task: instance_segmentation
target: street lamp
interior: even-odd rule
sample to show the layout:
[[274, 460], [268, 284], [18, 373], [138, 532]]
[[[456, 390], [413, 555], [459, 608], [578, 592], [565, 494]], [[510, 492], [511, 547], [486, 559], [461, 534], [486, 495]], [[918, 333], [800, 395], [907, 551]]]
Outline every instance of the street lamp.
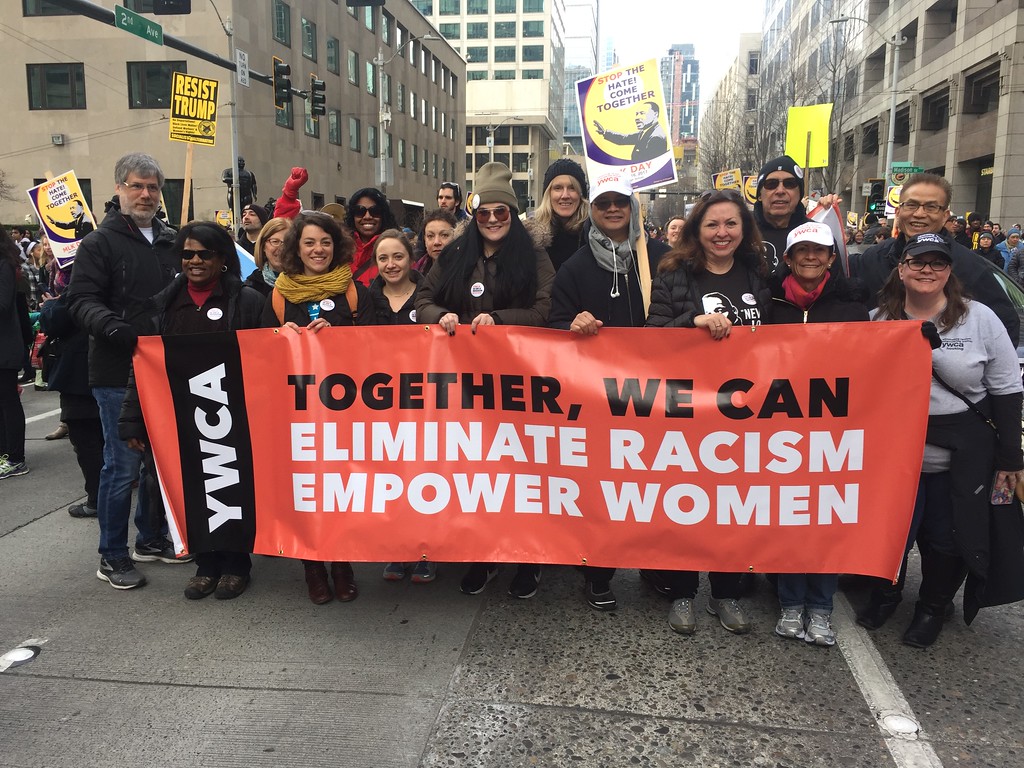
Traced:
[[890, 91], [891, 99], [887, 145], [885, 176], [885, 184], [886, 188], [891, 183], [894, 151], [896, 113], [898, 96], [897, 83], [899, 64], [900, 47], [908, 42], [907, 38], [900, 33], [894, 33], [891, 39], [886, 38], [869, 22], [862, 18], [854, 16], [842, 16], [835, 19], [829, 19], [828, 24], [840, 24], [849, 21], [859, 21], [863, 23], [880, 38], [893, 47], [892, 71]]
[[391, 121], [391, 115], [390, 106], [386, 103], [384, 94], [385, 78], [384, 67], [397, 57], [401, 55], [406, 47], [414, 41], [431, 40], [441, 40], [438, 36], [428, 33], [421, 36], [412, 36], [395, 51], [388, 59], [384, 59], [383, 43], [378, 45], [378, 56], [371, 61], [378, 69], [378, 96], [379, 118], [378, 146], [379, 168], [379, 181], [381, 189], [386, 192], [387, 184], [387, 154], [385, 137]]
[[[512, 116], [502, 119], [498, 124], [489, 124], [483, 128], [488, 132], [489, 163], [494, 161], [494, 135], [495, 131], [507, 122], [512, 121], [521, 121], [524, 119], [519, 116]], [[495, 113], [480, 113], [481, 116], [491, 115]]]

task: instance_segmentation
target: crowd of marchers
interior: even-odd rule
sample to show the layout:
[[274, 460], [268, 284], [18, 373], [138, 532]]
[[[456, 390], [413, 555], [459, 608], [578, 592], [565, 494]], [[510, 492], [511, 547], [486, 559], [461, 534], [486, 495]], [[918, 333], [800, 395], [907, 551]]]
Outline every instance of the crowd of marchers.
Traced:
[[[911, 519], [905, 552], [920, 551], [921, 587], [904, 643], [923, 648], [935, 642], [962, 586], [964, 618], [970, 623], [979, 608], [1024, 598], [1024, 581], [1012, 566], [1022, 554], [1021, 511], [1013, 495], [1024, 469], [1020, 438], [1022, 387], [1016, 352], [1020, 320], [996, 273], [1017, 261], [1020, 231], [1013, 227], [1005, 237], [1006, 259], [993, 257], [949, 229], [952, 186], [941, 176], [917, 173], [905, 182], [894, 219], [874, 245], [851, 248], [847, 264], [829, 226], [807, 218], [803, 170], [787, 155], [768, 161], [757, 176], [757, 203], [751, 208], [737, 191], [705, 192], [688, 215], [668, 220], [665, 243], [647, 233], [630, 180], [614, 171], [589, 180], [581, 165], [565, 157], [549, 165], [534, 216], [522, 216], [508, 166], [490, 161], [478, 170], [469, 199], [453, 181], [440, 184], [436, 209], [424, 213], [417, 232], [397, 227], [388, 198], [373, 186], [359, 189], [344, 203], [306, 211], [298, 200], [306, 171], [295, 167], [272, 208], [246, 203], [237, 237], [215, 222], [192, 221], [176, 232], [156, 215], [165, 176], [153, 156], [135, 152], [118, 159], [104, 219], [82, 240], [73, 264], [54, 272], [40, 306], [42, 326], [56, 348], [48, 382], [60, 392], [61, 418], [82, 468], [87, 499], [68, 510], [73, 516], [99, 518], [99, 578], [120, 590], [147, 583], [135, 563], [197, 564], [183, 592], [188, 599], [239, 597], [251, 583], [252, 555], [225, 551], [176, 557], [156, 483], [152, 449], [133, 376], [132, 358], [139, 336], [222, 332], [272, 327], [313, 334], [331, 326], [437, 324], [449, 334], [474, 331], [481, 325], [539, 326], [592, 336], [606, 327], [675, 328], [726, 344], [736, 326], [912, 319], [922, 323], [922, 344], [931, 344], [933, 369], [926, 443], [915, 505], [886, 512]], [[7, 329], [0, 338], [0, 479], [27, 473], [18, 374], [24, 364], [25, 340], [18, 329], [17, 284], [24, 254], [6, 232], [0, 241], [0, 313]], [[831, 616], [839, 575], [788, 573], [769, 577], [780, 602], [775, 634], [826, 648], [837, 641]], [[686, 636], [697, 630], [698, 572], [640, 570], [644, 582], [671, 602], [667, 623]], [[752, 631], [743, 601], [750, 584], [742, 574], [712, 572], [705, 610], [732, 634]], [[349, 562], [301, 561], [309, 599], [316, 604], [356, 599], [359, 589]], [[902, 598], [907, 556], [896, 584], [874, 579], [857, 615], [860, 625], [877, 630], [891, 617]], [[615, 610], [614, 568], [583, 567], [583, 595], [595, 611]], [[518, 563], [506, 589], [513, 598], [528, 599], [539, 591], [544, 565]], [[385, 563], [382, 578], [427, 583], [437, 578], [436, 562]], [[498, 575], [497, 563], [461, 566], [460, 591], [477, 596]], [[243, 280], [236, 243], [252, 254], [257, 268]], [[137, 486], [134, 545], [128, 548], [132, 495]]]

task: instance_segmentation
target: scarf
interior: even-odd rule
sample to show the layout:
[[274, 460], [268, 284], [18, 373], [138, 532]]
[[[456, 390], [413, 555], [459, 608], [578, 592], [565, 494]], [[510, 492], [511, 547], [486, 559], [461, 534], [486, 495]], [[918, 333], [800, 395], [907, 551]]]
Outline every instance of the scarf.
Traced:
[[267, 285], [273, 287], [275, 284], [279, 274], [273, 270], [268, 262], [263, 265], [261, 270], [261, 274], [264, 280]]
[[321, 275], [290, 274], [282, 273], [276, 278], [275, 287], [286, 300], [297, 306], [309, 302], [317, 302], [329, 297], [346, 293], [352, 278], [350, 265], [346, 264]]
[[635, 269], [635, 260], [631, 245], [638, 237], [643, 236], [639, 224], [639, 207], [635, 198], [631, 198], [631, 208], [629, 234], [626, 241], [621, 243], [614, 243], [602, 232], [591, 217], [591, 226], [588, 233], [588, 243], [597, 263], [600, 268], [613, 274], [615, 279], [609, 296], [616, 299], [620, 294], [618, 276], [627, 274]]
[[814, 290], [808, 291], [802, 288], [792, 274], [787, 275], [784, 279], [782, 284], [784, 289], [786, 300], [794, 304], [804, 311], [808, 310], [820, 296], [824, 288], [830, 277], [830, 273], [826, 271], [822, 280]]

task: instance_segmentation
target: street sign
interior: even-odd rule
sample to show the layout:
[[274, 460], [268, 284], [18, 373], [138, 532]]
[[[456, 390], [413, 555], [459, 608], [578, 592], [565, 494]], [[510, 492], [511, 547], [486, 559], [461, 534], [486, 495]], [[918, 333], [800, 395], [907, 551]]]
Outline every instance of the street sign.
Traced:
[[175, 71], [172, 75], [171, 112], [170, 117], [169, 136], [170, 140], [209, 146], [215, 146], [218, 81], [199, 77]]
[[249, 67], [248, 62], [248, 56], [246, 52], [240, 49], [236, 49], [235, 54], [237, 83], [245, 87], [250, 87]]
[[163, 46], [163, 33], [161, 25], [120, 5], [115, 5], [114, 17], [115, 21], [115, 26], [137, 36]]
[[862, 197], [870, 197], [872, 193], [872, 183], [868, 182], [864, 182], [862, 185]]

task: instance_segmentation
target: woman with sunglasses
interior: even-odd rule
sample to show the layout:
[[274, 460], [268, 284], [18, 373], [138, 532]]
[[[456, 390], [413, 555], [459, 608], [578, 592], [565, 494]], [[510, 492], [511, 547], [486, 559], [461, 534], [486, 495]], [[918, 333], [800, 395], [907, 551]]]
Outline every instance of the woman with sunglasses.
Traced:
[[[684, 224], [681, 247], [664, 256], [653, 280], [647, 327], [702, 328], [716, 341], [727, 340], [733, 326], [759, 325], [765, 321], [771, 297], [767, 282], [768, 270], [760, 234], [742, 197], [734, 191], [726, 190], [703, 195]], [[669, 623], [673, 631], [690, 635], [696, 630], [695, 603], [700, 578], [697, 572], [644, 571], [641, 575], [661, 594], [675, 598], [669, 616]], [[741, 574], [711, 572], [709, 576], [711, 594], [707, 606], [708, 613], [716, 615], [724, 628], [736, 634], [750, 632], [751, 625], [739, 601], [741, 594]]]
[[[354, 247], [353, 241], [330, 215], [320, 212], [304, 212], [295, 217], [285, 239], [281, 258], [283, 268], [264, 307], [263, 314], [263, 327], [286, 327], [297, 333], [307, 332], [316, 333], [332, 326], [373, 325], [376, 317], [372, 298], [368, 289], [354, 279], [351, 266]], [[343, 602], [354, 600], [359, 594], [349, 562], [331, 562], [331, 577], [335, 583], [332, 595], [325, 564], [319, 561], [303, 560], [309, 598], [315, 604], [324, 604], [336, 598]]]
[[[989, 529], [996, 516], [1021, 515], [1013, 494], [1024, 467], [1021, 443], [1022, 384], [1017, 355], [1000, 320], [987, 306], [964, 298], [961, 281], [953, 274], [951, 248], [941, 235], [926, 233], [909, 238], [897, 267], [881, 290], [875, 320], [912, 319], [934, 323], [942, 343], [932, 351], [932, 376], [927, 433], [922, 470], [907, 549], [917, 540], [921, 561], [922, 580], [913, 618], [902, 639], [905, 644], [923, 649], [934, 643], [953, 608], [953, 599], [965, 579], [964, 618], [969, 625], [980, 606], [998, 604], [988, 596], [1009, 587], [1020, 595], [1020, 584], [1010, 584], [995, 564], [1007, 561], [995, 555], [1004, 552], [1019, 561], [1023, 544], [1017, 536], [996, 535]], [[901, 595], [892, 591], [887, 595], [874, 593], [871, 606], [858, 617], [858, 623], [876, 629], [893, 613]], [[880, 619], [869, 626], [861, 618]]]
[[535, 240], [543, 243], [556, 273], [565, 261], [586, 244], [585, 226], [589, 216], [589, 207], [587, 202], [588, 184], [584, 170], [579, 164], [569, 158], [561, 158], [550, 164], [544, 178], [544, 190], [534, 216], [525, 223]]
[[374, 243], [383, 230], [398, 228], [387, 198], [381, 191], [375, 188], [362, 188], [355, 192], [348, 203], [345, 224], [354, 241], [355, 249], [352, 259], [352, 271], [354, 279], [363, 285], [368, 287], [378, 273], [374, 257]]
[[[471, 202], [474, 218], [465, 229], [441, 254], [437, 264], [421, 284], [416, 299], [417, 318], [420, 323], [438, 323], [451, 336], [460, 324], [468, 325], [474, 334], [479, 326], [500, 324], [509, 325], [544, 326], [548, 318], [554, 270], [546, 253], [534, 242], [518, 217], [518, 202], [511, 183], [512, 172], [502, 163], [492, 162], [482, 166], [477, 173]], [[511, 595], [521, 598], [533, 597], [540, 579], [540, 565], [520, 565], [509, 589]], [[461, 589], [466, 594], [479, 594], [498, 571], [494, 564], [477, 563], [471, 566], [462, 580]]]
[[[188, 222], [178, 233], [171, 252], [180, 258], [181, 270], [170, 285], [150, 300], [153, 310], [152, 333], [164, 336], [233, 331], [260, 327], [265, 298], [257, 291], [241, 282], [239, 258], [230, 234], [216, 222]], [[196, 553], [197, 571], [183, 591], [187, 599], [199, 600], [213, 593], [217, 599], [234, 599], [244, 592], [250, 580], [251, 559], [248, 553], [217, 551]], [[119, 435], [133, 450], [144, 451], [148, 440], [132, 371], [119, 421]]]
[[263, 227], [257, 237], [254, 249], [254, 258], [257, 269], [249, 275], [245, 282], [249, 286], [257, 290], [265, 297], [270, 295], [277, 277], [283, 270], [282, 256], [284, 241], [291, 224], [291, 219], [277, 217], [268, 221]]

